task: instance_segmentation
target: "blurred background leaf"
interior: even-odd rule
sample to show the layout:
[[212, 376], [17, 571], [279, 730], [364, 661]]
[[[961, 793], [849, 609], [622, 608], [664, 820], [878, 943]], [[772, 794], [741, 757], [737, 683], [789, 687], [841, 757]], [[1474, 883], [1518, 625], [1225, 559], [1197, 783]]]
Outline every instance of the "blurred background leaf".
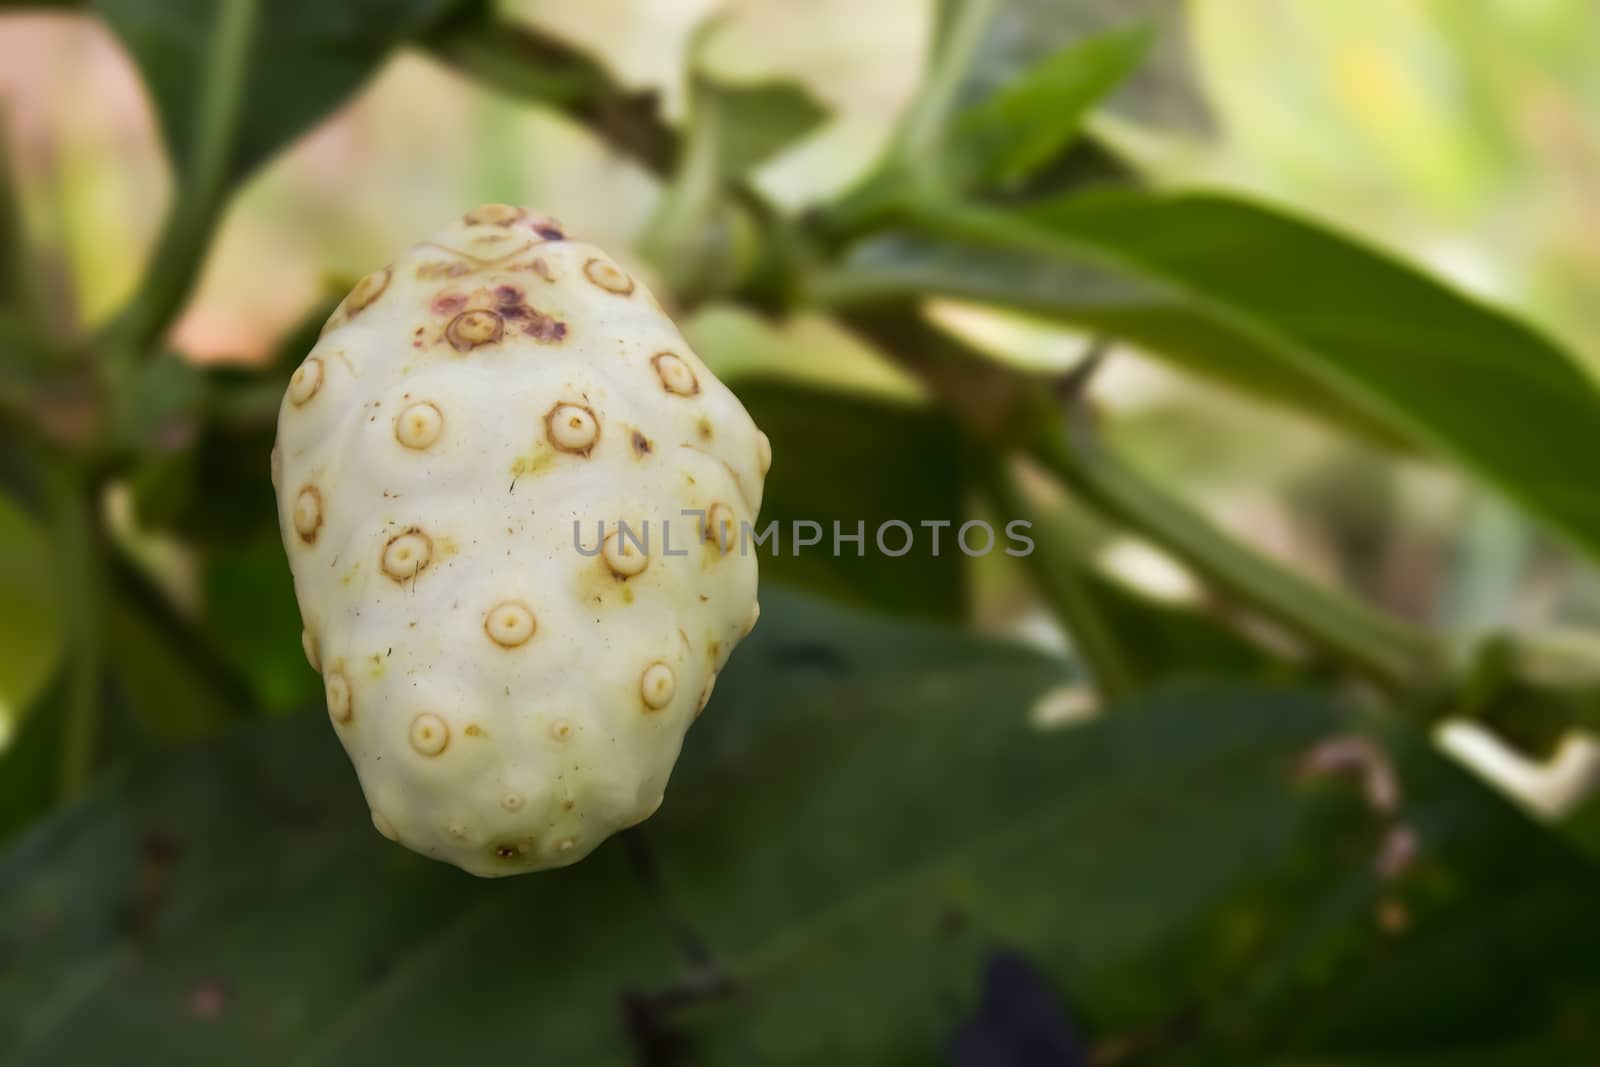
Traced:
[[1406, 822], [1422, 843], [1416, 859], [1388, 878], [1374, 868], [1386, 830], [1355, 782], [1300, 774], [1306, 752], [1353, 723], [1319, 697], [1273, 690], [1184, 688], [1157, 694], [1094, 725], [1045, 732], [1029, 722], [1033, 705], [1072, 676], [1065, 664], [926, 624], [886, 623], [768, 588], [763, 623], [727, 671], [688, 746], [663, 811], [642, 832], [658, 878], [654, 902], [630, 878], [619, 841], [576, 868], [536, 878], [479, 883], [379, 839], [321, 715], [261, 727], [142, 762], [87, 805], [33, 832], [0, 863], [0, 926], [12, 965], [0, 975], [8, 1054], [65, 1061], [134, 1048], [162, 1062], [341, 1061], [350, 1051], [418, 1064], [454, 1049], [624, 1063], [640, 1040], [689, 1040], [699, 1062], [812, 1062], [823, 1049], [850, 1062], [932, 1061], [971, 1014], [984, 961], [1001, 947], [1022, 945], [1095, 1046], [1162, 1063], [1232, 1063], [1280, 1054], [1431, 1053], [1541, 1041], [1581, 1048], [1600, 980], [1587, 913], [1600, 876], [1466, 776], [1404, 737], [1395, 737]]
[[[927, 408], [771, 381], [736, 378], [732, 384], [747, 409], [771, 439], [774, 456], [788, 457], [768, 474], [757, 531], [777, 522], [779, 555], [770, 546], [757, 550], [764, 576], [824, 593], [840, 601], [899, 614], [960, 619], [967, 607], [967, 558], [957, 544], [957, 533], [969, 514], [960, 473], [963, 461], [960, 439], [949, 419]], [[796, 549], [795, 523], [814, 522], [820, 550]], [[891, 528], [884, 536], [890, 553], [905, 552], [893, 557], [877, 548], [876, 537], [883, 522], [907, 523], [911, 532]], [[864, 529], [863, 543], [844, 542], [834, 551], [836, 532], [851, 538]], [[943, 525], [939, 531], [921, 525], [924, 521]]]
[[29, 513], [0, 492], [0, 604], [5, 606], [0, 612], [0, 753], [6, 749], [58, 664], [63, 648], [61, 605], [49, 561], [52, 555], [45, 534]]
[[[1112, 110], [1162, 129], [1205, 129], [1208, 119], [1187, 47], [1182, 5], [1178, 0], [1087, 0], [1075, 3], [1058, 3], [1053, 0], [995, 0], [993, 17], [987, 21], [957, 97], [965, 105], [986, 98], [1059, 49], [1097, 34], [1141, 24], [1157, 29], [1153, 56], [1136, 70], [1110, 102]], [[963, 17], [964, 10], [986, 6], [981, 0], [937, 0], [943, 21], [948, 25]]]
[[1079, 131], [1086, 112], [1137, 69], [1154, 36], [1144, 28], [1091, 36], [1036, 64], [1013, 81], [955, 116], [947, 150], [954, 183], [961, 187], [991, 184], [1016, 185], [1059, 156]]

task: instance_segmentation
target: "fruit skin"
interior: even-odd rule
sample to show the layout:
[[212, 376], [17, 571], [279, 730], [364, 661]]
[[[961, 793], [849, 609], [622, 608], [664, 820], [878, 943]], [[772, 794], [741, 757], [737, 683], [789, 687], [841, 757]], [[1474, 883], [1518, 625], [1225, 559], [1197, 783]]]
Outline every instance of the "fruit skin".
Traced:
[[[596, 247], [566, 237], [558, 222], [524, 209], [488, 204], [361, 281], [335, 312], [285, 392], [271, 466], [282, 533], [303, 621], [307, 658], [325, 680], [330, 723], [352, 759], [378, 830], [407, 847], [485, 877], [567, 865], [658, 808], [685, 732], [708, 698], [716, 675], [756, 617], [757, 548], [705, 538], [691, 509], [754, 524], [771, 448], [739, 402], [698, 358], [647, 289]], [[619, 521], [648, 549], [617, 537]]]

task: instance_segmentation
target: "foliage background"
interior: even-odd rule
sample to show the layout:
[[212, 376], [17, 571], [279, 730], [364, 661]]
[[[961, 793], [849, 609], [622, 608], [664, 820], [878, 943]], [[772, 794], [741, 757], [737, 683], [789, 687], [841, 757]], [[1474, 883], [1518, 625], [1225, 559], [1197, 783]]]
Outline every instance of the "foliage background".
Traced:
[[[1582, 1064], [1600, 1050], [1595, 711], [1600, 511], [1592, 473], [1600, 331], [1600, 12], [1584, 0], [1490, 3], [1268, 0], [1174, 3], [618, 0], [470, 5], [261, 3], [106, 0], [90, 12], [0, 12], [0, 116], [6, 160], [0, 547], [0, 1060], [351, 1062], [519, 1056], [539, 1062]], [[734, 659], [654, 821], [572, 870], [490, 886], [432, 866], [379, 840], [325, 724], [273, 526], [265, 460], [277, 398], [327, 309], [361, 274], [464, 208], [494, 200], [538, 206], [646, 276], [777, 442], [767, 515], [815, 519], [1028, 514], [1041, 524], [1041, 559], [778, 561], [764, 572], [763, 625]], [[950, 170], [955, 214], [902, 195], [893, 155], [940, 69], [935, 6], [958, 28], [981, 11], [1054, 47], [1145, 18], [1159, 31], [1138, 75], [1026, 181], [960, 180], [964, 142], [947, 132], [916, 146], [915, 169]], [[243, 47], [264, 81], [238, 90], [253, 168], [191, 151], [230, 69], [216, 35], [244, 7]], [[726, 177], [705, 188], [658, 150], [716, 125]], [[1449, 281], [1413, 284], [1336, 235], [1286, 227], [1268, 204], [1327, 225]], [[1109, 178], [1148, 190], [1219, 190], [1229, 199], [1058, 200]], [[1074, 67], [1111, 90], [1125, 46], [1101, 37]], [[1176, 276], [1233, 312], [1211, 318], [1148, 293]], [[1299, 345], [1359, 388], [1322, 390], [1285, 351]], [[1059, 90], [1029, 122], [1047, 140], [1075, 132]], [[1087, 392], [1067, 388], [1097, 337], [1115, 343]], [[774, 265], [756, 254], [793, 232], [814, 255]], [[734, 166], [747, 141], [792, 128], [754, 167]], [[563, 51], [495, 51], [509, 25]], [[349, 76], [332, 91], [304, 66], [317, 54]]]

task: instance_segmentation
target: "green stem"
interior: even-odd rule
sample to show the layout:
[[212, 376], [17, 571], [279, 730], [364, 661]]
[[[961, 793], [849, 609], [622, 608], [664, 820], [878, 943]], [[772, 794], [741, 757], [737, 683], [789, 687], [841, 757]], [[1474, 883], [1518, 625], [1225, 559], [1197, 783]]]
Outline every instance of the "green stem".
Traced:
[[1174, 555], [1217, 588], [1311, 644], [1334, 654], [1386, 689], [1403, 690], [1421, 680], [1437, 663], [1439, 651], [1429, 635], [1353, 600], [1311, 582], [1269, 560], [1229, 536], [1183, 502], [1171, 496], [1077, 432], [1053, 426], [1035, 436], [1030, 450], [1036, 459], [1090, 505]]
[[1045, 382], [995, 362], [948, 333], [937, 330], [901, 299], [854, 305], [842, 321], [916, 374], [973, 438], [995, 449], [1029, 453], [1090, 507], [1108, 519], [1166, 550], [1221, 592], [1393, 691], [1432, 680], [1443, 669], [1445, 654], [1430, 635], [1366, 605], [1308, 581], [1229, 536], [1196, 511], [1119, 462], [1090, 438], [1082, 421], [1064, 428], [1060, 401]]
[[1073, 641], [1073, 646], [1089, 670], [1102, 702], [1113, 703], [1132, 694], [1138, 683], [1118, 640], [1089, 593], [1073, 549], [1055, 517], [1036, 510], [1002, 456], [993, 456], [986, 472], [985, 489], [996, 511], [1006, 520], [1021, 519], [1028, 522], [1036, 549], [1024, 558], [1039, 591]]
[[70, 800], [80, 795], [87, 784], [93, 767], [103, 673], [103, 642], [98, 550], [93, 512], [94, 502], [91, 484], [79, 468], [53, 464], [46, 469], [45, 486], [58, 576], [57, 580], [66, 609], [67, 662], [69, 672], [64, 740], [59, 782], [62, 799]]
[[259, 0], [221, 0], [211, 32], [206, 73], [195, 97], [198, 102], [196, 133], [190, 158], [186, 161], [166, 223], [140, 289], [108, 328], [104, 346], [116, 361], [127, 361], [147, 351], [159, 339], [188, 298], [198, 278], [218, 220], [230, 190], [235, 146], [249, 67], [249, 55]]
[[703, 247], [714, 227], [714, 217], [723, 185], [719, 164], [721, 148], [720, 116], [699, 85], [692, 89], [693, 120], [688, 126], [676, 168], [637, 242], [640, 251], [660, 274], [672, 291], [682, 297], [703, 279], [707, 266]]

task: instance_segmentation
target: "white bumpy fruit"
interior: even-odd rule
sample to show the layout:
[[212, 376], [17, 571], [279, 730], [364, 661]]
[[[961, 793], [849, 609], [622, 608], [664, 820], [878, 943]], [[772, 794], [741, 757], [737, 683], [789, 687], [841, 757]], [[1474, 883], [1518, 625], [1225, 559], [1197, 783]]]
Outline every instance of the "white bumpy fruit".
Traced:
[[520, 208], [488, 204], [358, 283], [291, 380], [280, 411], [272, 468], [282, 535], [302, 616], [306, 656], [323, 677], [331, 723], [355, 766], [377, 830], [411, 849], [486, 877], [567, 865], [658, 809], [686, 730], [706, 704], [719, 670], [758, 616], [756, 548], [739, 536], [759, 511], [771, 446], [732, 393], [709, 372], [647, 289], [594, 246], [567, 238], [555, 221]]

